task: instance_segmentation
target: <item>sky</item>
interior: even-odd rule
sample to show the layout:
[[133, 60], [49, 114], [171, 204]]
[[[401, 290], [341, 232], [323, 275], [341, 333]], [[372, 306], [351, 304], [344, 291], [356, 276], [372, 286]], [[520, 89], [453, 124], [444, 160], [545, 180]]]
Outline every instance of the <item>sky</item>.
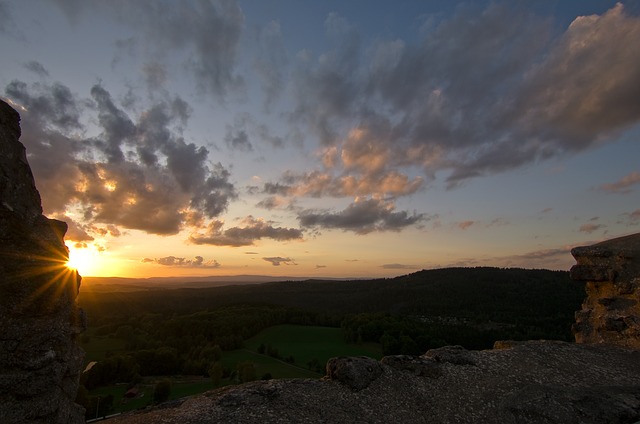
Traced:
[[242, 274], [348, 278], [389, 277], [424, 269], [457, 266], [484, 266], [567, 269], [575, 262], [569, 249], [640, 231], [640, 21], [639, 1], [575, 0], [510, 1], [252, 0], [190, 1], [0, 0], [0, 96], [22, 114], [22, 137], [47, 216], [66, 221], [71, 259], [82, 275], [134, 277], [229, 275]]

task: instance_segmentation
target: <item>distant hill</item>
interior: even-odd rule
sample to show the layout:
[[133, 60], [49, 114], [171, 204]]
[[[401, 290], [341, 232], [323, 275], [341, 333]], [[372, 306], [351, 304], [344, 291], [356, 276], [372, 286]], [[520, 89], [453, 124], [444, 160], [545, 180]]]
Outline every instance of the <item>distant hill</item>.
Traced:
[[[131, 314], [133, 310], [140, 312], [163, 313], [185, 313], [233, 305], [278, 305], [334, 314], [384, 312], [415, 315], [469, 317], [477, 320], [514, 322], [521, 317], [562, 317], [570, 322], [585, 296], [584, 284], [572, 281], [567, 272], [559, 271], [479, 267], [425, 270], [399, 277], [386, 279], [335, 281], [331, 280], [279, 281], [265, 282], [269, 277], [263, 277], [262, 284], [251, 284], [240, 275], [236, 281], [188, 281], [159, 284], [150, 280], [141, 285], [140, 280], [121, 282], [121, 287], [140, 288], [145, 291], [96, 292], [89, 289], [91, 281], [80, 289], [79, 304], [90, 314]], [[159, 287], [163, 290], [148, 290]]]
[[233, 276], [178, 277], [127, 278], [117, 277], [83, 277], [81, 291], [104, 292], [118, 292], [141, 291], [157, 289], [198, 288], [205, 288], [229, 285], [259, 284], [268, 282], [285, 281], [300, 281], [307, 280], [307, 277], [270, 276], [256, 275], [237, 275]]

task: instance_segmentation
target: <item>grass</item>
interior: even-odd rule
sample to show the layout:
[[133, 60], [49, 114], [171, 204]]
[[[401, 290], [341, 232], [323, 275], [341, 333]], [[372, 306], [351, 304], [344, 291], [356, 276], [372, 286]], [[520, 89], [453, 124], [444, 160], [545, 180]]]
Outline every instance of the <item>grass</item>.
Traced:
[[[142, 395], [134, 399], [124, 399], [127, 385], [121, 384], [100, 387], [90, 391], [90, 395], [104, 397], [110, 394], [114, 397], [114, 409], [111, 413], [125, 412], [143, 408], [152, 404], [154, 383], [153, 381], [148, 381], [138, 386]], [[206, 378], [186, 378], [176, 377], [174, 378], [169, 378], [172, 382], [171, 394], [169, 399], [172, 400], [203, 393], [216, 387], [210, 379]], [[163, 380], [168, 377], [158, 377], [157, 380]]]
[[[367, 356], [379, 359], [383, 356], [380, 344], [367, 343], [359, 345], [344, 342], [341, 328], [291, 325], [280, 325], [267, 328], [252, 338], [245, 341], [245, 348], [223, 352], [222, 361], [224, 367], [234, 371], [239, 362], [249, 361], [255, 365], [257, 379], [269, 373], [272, 378], [321, 378], [324, 374], [307, 369], [307, 363], [316, 358], [323, 366], [330, 357], [343, 356]], [[130, 411], [151, 405], [155, 379], [146, 379], [139, 387], [143, 396], [123, 402], [123, 397], [126, 391], [126, 385], [120, 384], [102, 387], [89, 391], [92, 396], [106, 396], [110, 394], [114, 397], [114, 413]], [[234, 383], [224, 378], [217, 387], [209, 378], [186, 376], [169, 377], [172, 382], [170, 399], [177, 399], [198, 394], [225, 385]], [[81, 344], [87, 353], [86, 362], [104, 359], [107, 352], [124, 351], [124, 342], [118, 338], [91, 336], [89, 342]], [[278, 350], [279, 358], [295, 357], [294, 363], [288, 363], [281, 359], [258, 353], [261, 344], [268, 345]], [[158, 377], [157, 380], [163, 379], [168, 377]]]
[[278, 350], [279, 357], [293, 356], [296, 363], [304, 367], [310, 361], [315, 358], [323, 364], [332, 357], [341, 356], [367, 356], [377, 359], [382, 357], [381, 345], [372, 343], [356, 344], [345, 343], [342, 330], [338, 328], [326, 327], [291, 325], [278, 325], [266, 329], [245, 342], [245, 348], [257, 352], [260, 344], [269, 345]]
[[265, 355], [246, 349], [233, 350], [235, 351], [224, 352], [222, 359], [223, 365], [229, 369], [234, 370], [238, 362], [249, 361], [253, 363], [256, 369], [256, 376], [259, 378], [268, 373], [273, 378], [319, 378], [323, 375], [308, 370], [304, 365], [290, 364], [272, 357]]

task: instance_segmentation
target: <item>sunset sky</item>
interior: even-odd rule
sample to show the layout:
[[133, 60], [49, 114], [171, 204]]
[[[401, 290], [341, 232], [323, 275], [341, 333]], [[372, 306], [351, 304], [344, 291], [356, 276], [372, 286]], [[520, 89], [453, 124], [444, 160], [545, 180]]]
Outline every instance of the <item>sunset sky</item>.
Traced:
[[640, 231], [640, 2], [561, 0], [491, 2], [342, 0], [338, 1], [293, 0], [197, 1], [0, 0], [0, 96], [22, 113], [22, 137], [47, 216], [67, 221], [71, 256], [83, 275], [137, 277], [253, 274], [319, 277], [390, 277], [425, 268], [456, 266], [488, 266], [567, 269], [574, 263], [569, 248]]

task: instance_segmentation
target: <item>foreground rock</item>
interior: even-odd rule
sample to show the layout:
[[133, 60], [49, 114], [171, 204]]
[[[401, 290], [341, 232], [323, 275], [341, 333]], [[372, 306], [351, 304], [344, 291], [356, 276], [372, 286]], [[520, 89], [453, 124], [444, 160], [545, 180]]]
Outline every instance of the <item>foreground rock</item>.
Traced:
[[73, 339], [82, 327], [75, 302], [81, 277], [64, 266], [69, 256], [63, 240], [67, 227], [65, 223], [48, 219], [42, 215], [40, 199], [27, 161], [24, 147], [18, 140], [20, 135], [19, 114], [0, 100], [0, 423], [84, 423], [84, 409], [74, 403], [84, 354]]
[[574, 248], [571, 253], [576, 258], [577, 264], [572, 267], [571, 274], [572, 279], [586, 281], [587, 296], [580, 311], [576, 314], [575, 334], [577, 343], [605, 343], [640, 349], [640, 233], [588, 246]]
[[252, 383], [211, 392], [188, 400], [177, 406], [111, 419], [110, 424], [167, 423], [480, 423], [632, 423], [640, 420], [640, 352], [616, 347], [581, 345], [561, 342], [532, 341], [528, 342], [501, 343], [501, 349], [482, 351], [469, 351], [456, 347], [433, 350], [421, 357], [395, 356], [385, 358], [380, 362], [364, 358], [343, 358], [331, 360], [327, 367], [334, 377], [321, 380], [276, 380]]

